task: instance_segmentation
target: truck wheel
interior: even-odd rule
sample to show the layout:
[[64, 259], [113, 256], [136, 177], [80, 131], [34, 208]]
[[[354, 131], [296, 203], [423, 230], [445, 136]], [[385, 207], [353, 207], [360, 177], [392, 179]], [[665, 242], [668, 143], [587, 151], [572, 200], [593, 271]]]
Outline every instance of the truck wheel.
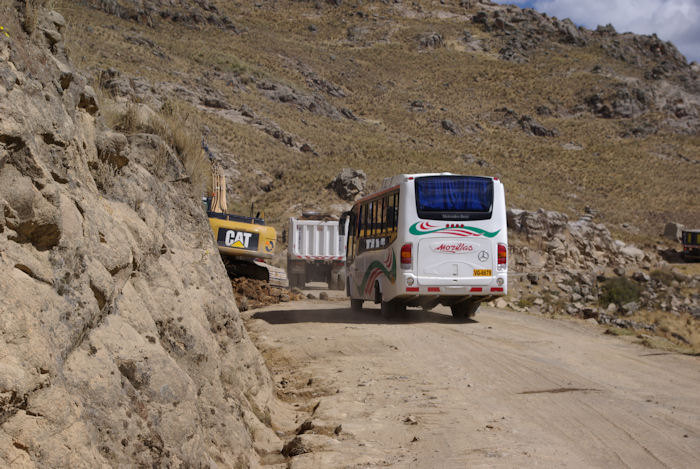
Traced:
[[480, 301], [465, 301], [451, 306], [452, 315], [455, 321], [466, 321], [473, 317], [478, 309], [480, 305]]
[[337, 274], [336, 290], [343, 290], [345, 286], [346, 282], [346, 278], [345, 273], [342, 271]]
[[383, 318], [389, 319], [393, 318], [396, 314], [395, 302], [388, 302], [382, 301], [381, 304], [381, 314]]
[[357, 312], [362, 311], [363, 300], [359, 299], [351, 299], [351, 310]]
[[300, 288], [298, 289], [303, 289], [305, 285], [304, 278], [304, 274], [291, 274], [290, 279], [290, 285], [293, 287]]

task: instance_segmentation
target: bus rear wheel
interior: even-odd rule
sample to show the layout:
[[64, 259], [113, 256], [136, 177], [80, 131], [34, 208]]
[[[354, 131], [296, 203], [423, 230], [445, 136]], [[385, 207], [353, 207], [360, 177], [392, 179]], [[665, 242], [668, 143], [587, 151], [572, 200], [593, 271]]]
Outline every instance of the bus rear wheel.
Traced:
[[465, 301], [451, 306], [452, 315], [455, 321], [466, 321], [473, 318], [480, 305], [480, 301]]
[[395, 300], [386, 302], [381, 300], [381, 313], [383, 317], [389, 319], [405, 313], [406, 309], [406, 305], [398, 302]]
[[363, 301], [364, 300], [358, 299], [351, 299], [351, 310], [357, 312], [362, 311]]

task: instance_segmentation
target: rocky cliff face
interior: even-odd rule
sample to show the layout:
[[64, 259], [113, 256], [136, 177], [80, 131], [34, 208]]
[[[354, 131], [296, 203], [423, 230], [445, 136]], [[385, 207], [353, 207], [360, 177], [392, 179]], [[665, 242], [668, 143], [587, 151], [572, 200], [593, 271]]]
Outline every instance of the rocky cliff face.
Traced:
[[[211, 238], [206, 218], [191, 190], [179, 161], [157, 162], [164, 155], [142, 144], [149, 136], [127, 136], [103, 129], [96, 94], [72, 68], [63, 48], [64, 19], [57, 13], [26, 11], [23, 2], [3, 2], [0, 11], [6, 35], [0, 36], [0, 467], [245, 467], [256, 464], [254, 448], [275, 440], [268, 427], [272, 400], [270, 375], [242, 326], [226, 275]], [[152, 167], [168, 167], [156, 177]]]

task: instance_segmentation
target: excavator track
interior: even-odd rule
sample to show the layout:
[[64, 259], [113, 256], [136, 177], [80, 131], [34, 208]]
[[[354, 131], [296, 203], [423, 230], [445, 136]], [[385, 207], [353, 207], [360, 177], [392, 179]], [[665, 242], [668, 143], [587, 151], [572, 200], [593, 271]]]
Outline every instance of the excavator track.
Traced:
[[256, 265], [267, 270], [268, 272], [268, 281], [272, 287], [273, 286], [283, 288], [289, 288], [289, 281], [286, 273], [284, 269], [276, 267], [258, 261], [254, 261]]
[[230, 278], [246, 277], [264, 281], [275, 287], [284, 288], [289, 288], [289, 282], [285, 271], [280, 268], [271, 266], [263, 262], [237, 258], [228, 256], [222, 258], [228, 274]]

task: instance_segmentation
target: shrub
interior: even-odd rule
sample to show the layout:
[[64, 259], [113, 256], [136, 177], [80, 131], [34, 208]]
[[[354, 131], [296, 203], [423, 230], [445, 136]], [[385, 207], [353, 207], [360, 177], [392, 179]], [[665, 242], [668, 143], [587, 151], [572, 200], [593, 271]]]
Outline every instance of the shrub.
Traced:
[[658, 269], [650, 272], [650, 277], [654, 280], [659, 282], [666, 286], [670, 285], [673, 280], [674, 280], [674, 276], [672, 272], [668, 270]]
[[168, 100], [163, 105], [158, 115], [151, 123], [156, 134], [160, 135], [166, 142], [175, 149], [189, 176], [196, 193], [202, 192], [211, 178], [211, 165], [201, 146], [201, 134], [193, 130], [201, 127], [200, 122], [196, 113], [179, 102], [172, 100]]
[[602, 284], [602, 291], [599, 298], [599, 302], [601, 306], [606, 306], [611, 303], [614, 303], [619, 306], [638, 300], [640, 295], [640, 287], [633, 281], [625, 277], [616, 277], [607, 279]]
[[[158, 112], [153, 112], [147, 106], [134, 103], [122, 104], [117, 104], [102, 91], [99, 95], [100, 105], [105, 123], [110, 127], [126, 134], [143, 132], [156, 134], [162, 138], [166, 144], [173, 148], [185, 168], [196, 194], [204, 192], [211, 177], [211, 169], [209, 161], [201, 147], [201, 136], [196, 129], [201, 127], [199, 119], [195, 111], [182, 103], [174, 100], [167, 100]], [[161, 150], [155, 157], [156, 167], [163, 164], [165, 157]]]

